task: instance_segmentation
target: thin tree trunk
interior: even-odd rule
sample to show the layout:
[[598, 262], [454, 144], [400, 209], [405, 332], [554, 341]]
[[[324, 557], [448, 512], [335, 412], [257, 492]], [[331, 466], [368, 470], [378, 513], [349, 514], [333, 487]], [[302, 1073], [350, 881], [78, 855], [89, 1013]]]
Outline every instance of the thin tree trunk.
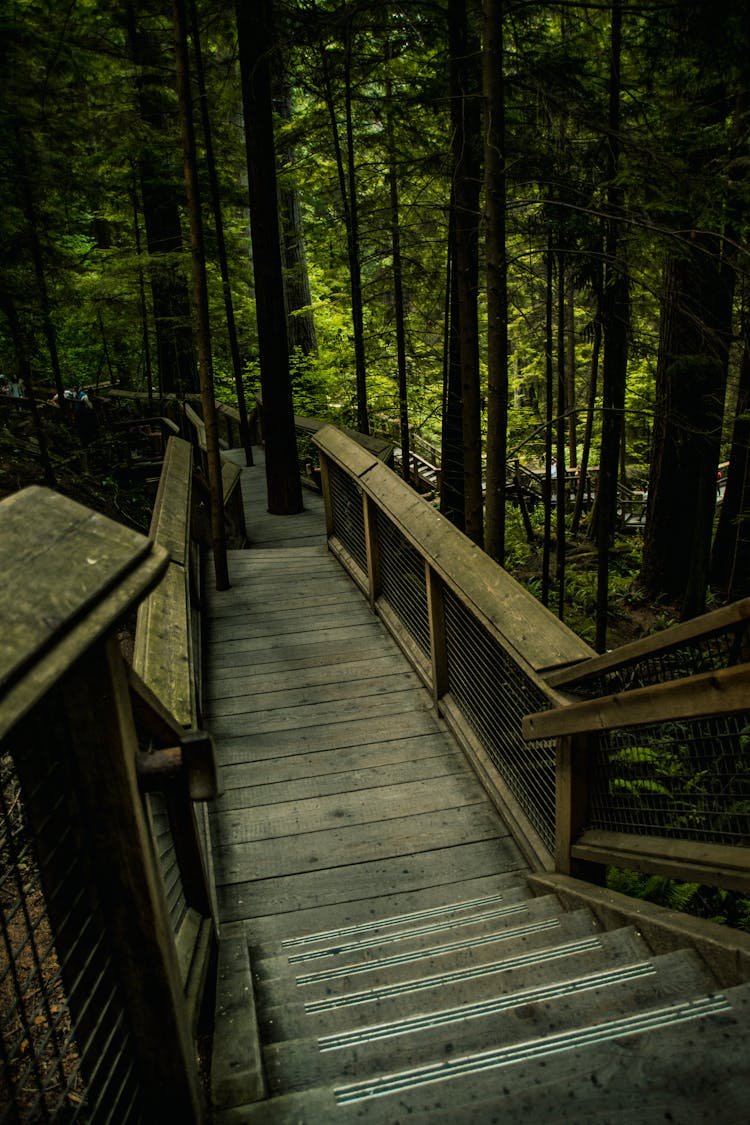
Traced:
[[350, 28], [347, 32], [346, 67], [346, 118], [348, 149], [346, 167], [344, 162], [325, 45], [321, 43], [320, 50], [324, 98], [329, 114], [347, 237], [347, 247], [350, 281], [355, 358], [357, 409], [357, 428], [362, 433], [369, 434], [369, 422], [364, 354], [363, 323], [357, 201], [353, 194], [355, 187], [355, 174], [353, 144], [353, 126], [351, 116], [350, 61]]
[[743, 345], [738, 393], [731, 446], [729, 469], [714, 542], [711, 569], [711, 582], [731, 601], [750, 595], [750, 323], [745, 309], [742, 329]]
[[223, 496], [222, 473], [215, 406], [202, 217], [197, 170], [185, 11], [185, 0], [172, 0], [174, 31], [177, 94], [180, 115], [184, 170], [190, 233], [193, 292], [198, 347], [200, 388], [207, 449], [212, 544], [214, 561], [216, 590], [229, 588]]
[[608, 215], [606, 239], [603, 326], [604, 351], [602, 376], [603, 382], [603, 410], [599, 481], [596, 518], [597, 542], [597, 584], [596, 649], [602, 653], [606, 648], [609, 578], [609, 553], [616, 520], [617, 485], [627, 364], [628, 298], [628, 282], [619, 244], [619, 221], [624, 201], [622, 189], [617, 182], [619, 163], [620, 97], [620, 73], [622, 18], [621, 0], [613, 0], [610, 51], [609, 100]]
[[558, 617], [563, 621], [565, 608], [566, 531], [565, 521], [567, 502], [566, 451], [567, 426], [566, 407], [566, 352], [565, 348], [566, 334], [565, 298], [566, 294], [566, 265], [565, 252], [560, 250], [557, 255], [558, 276], [557, 295], [557, 413], [556, 454], [557, 463], [556, 496], [556, 575], [558, 592], [557, 607]]
[[550, 234], [546, 256], [545, 342], [545, 403], [546, 417], [545, 440], [544, 537], [542, 567], [542, 583], [541, 600], [546, 607], [549, 603], [552, 508], [553, 501], [552, 480], [553, 419], [554, 415], [553, 388], [553, 257], [552, 237]]
[[200, 109], [205, 148], [205, 159], [208, 176], [224, 302], [228, 337], [235, 384], [235, 390], [240, 423], [240, 437], [247, 467], [254, 464], [249, 432], [247, 409], [244, 390], [242, 365], [234, 313], [225, 240], [220, 191], [215, 159], [199, 32], [196, 0], [190, 0], [189, 5], [193, 44], [195, 56]]
[[263, 403], [268, 509], [271, 514], [291, 514], [301, 511], [303, 506], [298, 464], [291, 383], [279, 221], [270, 69], [273, 46], [273, 0], [262, 0], [252, 5], [236, 0], [236, 6], [247, 154], [252, 243]]
[[46, 435], [36, 400], [28, 349], [16, 307], [11, 297], [3, 293], [0, 297], [0, 308], [5, 313], [14, 347], [19, 378], [23, 382], [25, 396], [29, 405], [35, 435], [39, 446], [40, 458], [45, 484], [51, 488], [56, 488], [56, 480], [50, 456]]
[[144, 275], [142, 263], [142, 249], [139, 216], [138, 211], [138, 199], [135, 175], [134, 173], [131, 189], [131, 198], [133, 210], [133, 219], [134, 239], [138, 264], [139, 303], [140, 307], [142, 340], [145, 373], [149, 408], [149, 412], [153, 414], [153, 397], [151, 353]]
[[571, 468], [575, 468], [578, 463], [578, 434], [577, 429], [578, 417], [576, 391], [576, 358], [575, 335], [575, 288], [573, 282], [572, 271], [568, 270], [565, 299], [565, 361], [566, 383], [566, 400], [569, 430], [568, 435], [568, 446], [569, 452], [568, 463]]
[[590, 371], [590, 377], [585, 428], [576, 494], [575, 506], [570, 529], [575, 536], [578, 532], [583, 510], [583, 505], [588, 483], [589, 463], [596, 403], [599, 363], [602, 335], [600, 314], [601, 284], [597, 284], [596, 309], [594, 324], [594, 335]]
[[472, 50], [466, 0], [448, 0], [452, 124], [452, 154], [454, 187], [456, 274], [464, 453], [465, 533], [480, 547], [484, 540], [478, 338], [478, 258], [479, 172], [478, 148], [480, 123], [479, 104], [472, 68]]
[[485, 198], [488, 344], [487, 361], [487, 458], [486, 481], [486, 552], [498, 562], [503, 564], [505, 551], [505, 528], [508, 396], [508, 314], [506, 228], [505, 119], [503, 68], [503, 34], [504, 0], [484, 0], [485, 30], [483, 58], [483, 79], [485, 110]]
[[404, 299], [400, 233], [399, 199], [396, 149], [392, 118], [393, 106], [393, 95], [391, 79], [389, 73], [386, 78], [386, 125], [389, 167], [389, 182], [391, 241], [393, 264], [393, 283], [399, 398], [400, 443], [402, 458], [402, 476], [408, 484], [411, 480], [411, 456], [409, 422]]
[[458, 333], [457, 292], [454, 256], [454, 210], [451, 196], [451, 205], [449, 210], [444, 328], [443, 383], [443, 396], [441, 448], [440, 509], [442, 514], [461, 530], [465, 527], [464, 466], [464, 453], [461, 412], [461, 376]]

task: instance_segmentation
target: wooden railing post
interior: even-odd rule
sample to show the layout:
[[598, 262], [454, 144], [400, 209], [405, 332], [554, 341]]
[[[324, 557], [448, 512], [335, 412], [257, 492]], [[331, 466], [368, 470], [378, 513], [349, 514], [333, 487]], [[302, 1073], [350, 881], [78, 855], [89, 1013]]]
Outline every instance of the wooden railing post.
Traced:
[[365, 544], [366, 549], [368, 588], [370, 605], [373, 609], [380, 594], [380, 578], [379, 555], [377, 527], [377, 506], [363, 490], [362, 496]]
[[558, 873], [574, 876], [595, 883], [602, 882], [603, 868], [599, 865], [574, 859], [571, 853], [575, 843], [588, 826], [589, 816], [589, 755], [591, 735], [586, 734], [563, 735], [557, 739], [556, 756], [556, 808], [555, 867]]
[[321, 488], [324, 504], [326, 534], [327, 538], [331, 536], [334, 530], [329, 467], [328, 459], [322, 451], [319, 451], [320, 468], [321, 476]]
[[127, 672], [115, 639], [110, 639], [90, 651], [64, 686], [65, 704], [74, 738], [72, 748], [76, 763], [82, 801], [87, 811], [87, 828], [92, 845], [91, 859], [96, 873], [100, 904], [115, 952], [139, 1065], [140, 1084], [152, 1119], [199, 1122], [204, 1119], [201, 1089], [191, 1028], [161, 876], [157, 866], [136, 776], [138, 745], [131, 706]]
[[439, 578], [429, 563], [425, 559], [425, 570], [432, 670], [432, 685], [433, 697], [436, 703], [448, 690], [448, 670], [443, 585]]

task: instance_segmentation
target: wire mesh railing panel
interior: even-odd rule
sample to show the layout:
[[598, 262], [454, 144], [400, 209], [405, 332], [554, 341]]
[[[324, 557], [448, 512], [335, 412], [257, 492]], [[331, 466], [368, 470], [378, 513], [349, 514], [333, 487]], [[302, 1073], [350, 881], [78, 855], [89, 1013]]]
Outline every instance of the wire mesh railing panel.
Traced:
[[338, 538], [365, 574], [368, 572], [362, 496], [360, 487], [333, 462], [328, 462], [333, 532]]
[[600, 675], [565, 687], [566, 691], [583, 698], [593, 698], [730, 667], [750, 661], [750, 620], [745, 619], [722, 630], [700, 636], [674, 647], [641, 656]]
[[652, 835], [718, 844], [750, 846], [750, 711], [744, 714], [675, 721], [656, 725], [607, 731], [599, 736], [598, 745], [590, 758], [590, 828], [640, 835]]
[[430, 656], [430, 638], [424, 558], [404, 537], [386, 516], [378, 509], [376, 519], [378, 550], [378, 562], [381, 594], [398, 616], [404, 626], [426, 656]]
[[446, 589], [444, 596], [449, 690], [492, 761], [499, 774], [550, 852], [555, 853], [555, 745], [550, 739], [524, 743], [521, 734], [523, 716], [529, 713], [546, 709], [550, 704], [543, 692], [505, 650], [470, 613], [451, 590]]
[[0, 1122], [137, 1122], [143, 1119], [131, 1038], [118, 985], [114, 960], [99, 913], [90, 859], [90, 846], [84, 841], [85, 819], [77, 806], [75, 780], [68, 771], [63, 729], [57, 726], [45, 746], [37, 739], [14, 743], [12, 754], [7, 747], [0, 757], [0, 1057]]

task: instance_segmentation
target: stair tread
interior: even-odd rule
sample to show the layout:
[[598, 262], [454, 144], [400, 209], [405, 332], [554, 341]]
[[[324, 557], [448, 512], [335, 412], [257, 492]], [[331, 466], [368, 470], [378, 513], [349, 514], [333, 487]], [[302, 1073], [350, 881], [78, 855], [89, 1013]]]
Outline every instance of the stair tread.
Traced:
[[543, 1056], [516, 1063], [505, 1060], [461, 1074], [443, 1072], [437, 1079], [349, 1104], [338, 1104], [343, 1083], [337, 1082], [279, 1095], [268, 1100], [214, 1117], [214, 1125], [320, 1125], [367, 1121], [368, 1125], [392, 1125], [406, 1120], [425, 1123], [481, 1121], [485, 1125], [519, 1120], [550, 1125], [573, 1121], [578, 1125], [650, 1125], [671, 1121], [686, 1125], [699, 1122], [726, 1125], [744, 1119], [750, 1094], [750, 1072], [746, 1052], [746, 1031], [750, 1017], [750, 985], [741, 985], [717, 995], [727, 1008], [664, 1027], [620, 1033], [591, 1044], [561, 1043]]
[[527, 956], [517, 959], [505, 957], [480, 967], [483, 971], [456, 972], [453, 976], [442, 974], [431, 985], [429, 979], [416, 979], [405, 989], [402, 984], [390, 989], [385, 985], [381, 993], [368, 989], [328, 997], [306, 1004], [302, 999], [281, 1004], [265, 1004], [261, 1019], [261, 1033], [265, 1042], [330, 1033], [340, 1028], [362, 1026], [384, 1019], [402, 1017], [464, 1003], [476, 1002], [497, 991], [517, 991], [537, 985], [542, 986], [617, 964], [629, 964], [649, 958], [649, 950], [632, 926], [568, 941], [538, 951], [531, 959]]
[[545, 990], [534, 989], [508, 995], [500, 994], [472, 1010], [463, 1005], [447, 1013], [451, 1021], [442, 1023], [432, 1018], [412, 1024], [381, 1025], [353, 1031], [351, 1036], [337, 1034], [328, 1040], [317, 1037], [265, 1045], [264, 1054], [269, 1090], [276, 1092], [334, 1082], [346, 1084], [375, 1080], [383, 1071], [443, 1067], [465, 1054], [486, 1052], [495, 1043], [512, 1052], [514, 1046], [531, 1040], [546, 1043], [552, 1037], [575, 1036], [578, 1030], [678, 1003], [689, 997], [700, 998], [710, 986], [709, 974], [695, 953], [683, 949], [641, 962], [625, 980], [621, 972], [607, 970], [585, 975], [548, 996]]

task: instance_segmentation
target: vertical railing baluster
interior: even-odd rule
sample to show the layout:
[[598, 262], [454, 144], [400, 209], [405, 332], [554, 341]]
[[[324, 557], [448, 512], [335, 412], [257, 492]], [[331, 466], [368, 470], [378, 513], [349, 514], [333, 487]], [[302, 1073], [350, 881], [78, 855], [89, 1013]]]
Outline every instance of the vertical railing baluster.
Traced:
[[432, 685], [433, 697], [436, 703], [448, 690], [448, 665], [443, 588], [442, 581], [425, 559], [425, 571], [432, 671]]
[[377, 519], [377, 505], [363, 490], [362, 495], [365, 542], [367, 561], [368, 592], [371, 608], [373, 608], [380, 594], [381, 589], [378, 544]]

